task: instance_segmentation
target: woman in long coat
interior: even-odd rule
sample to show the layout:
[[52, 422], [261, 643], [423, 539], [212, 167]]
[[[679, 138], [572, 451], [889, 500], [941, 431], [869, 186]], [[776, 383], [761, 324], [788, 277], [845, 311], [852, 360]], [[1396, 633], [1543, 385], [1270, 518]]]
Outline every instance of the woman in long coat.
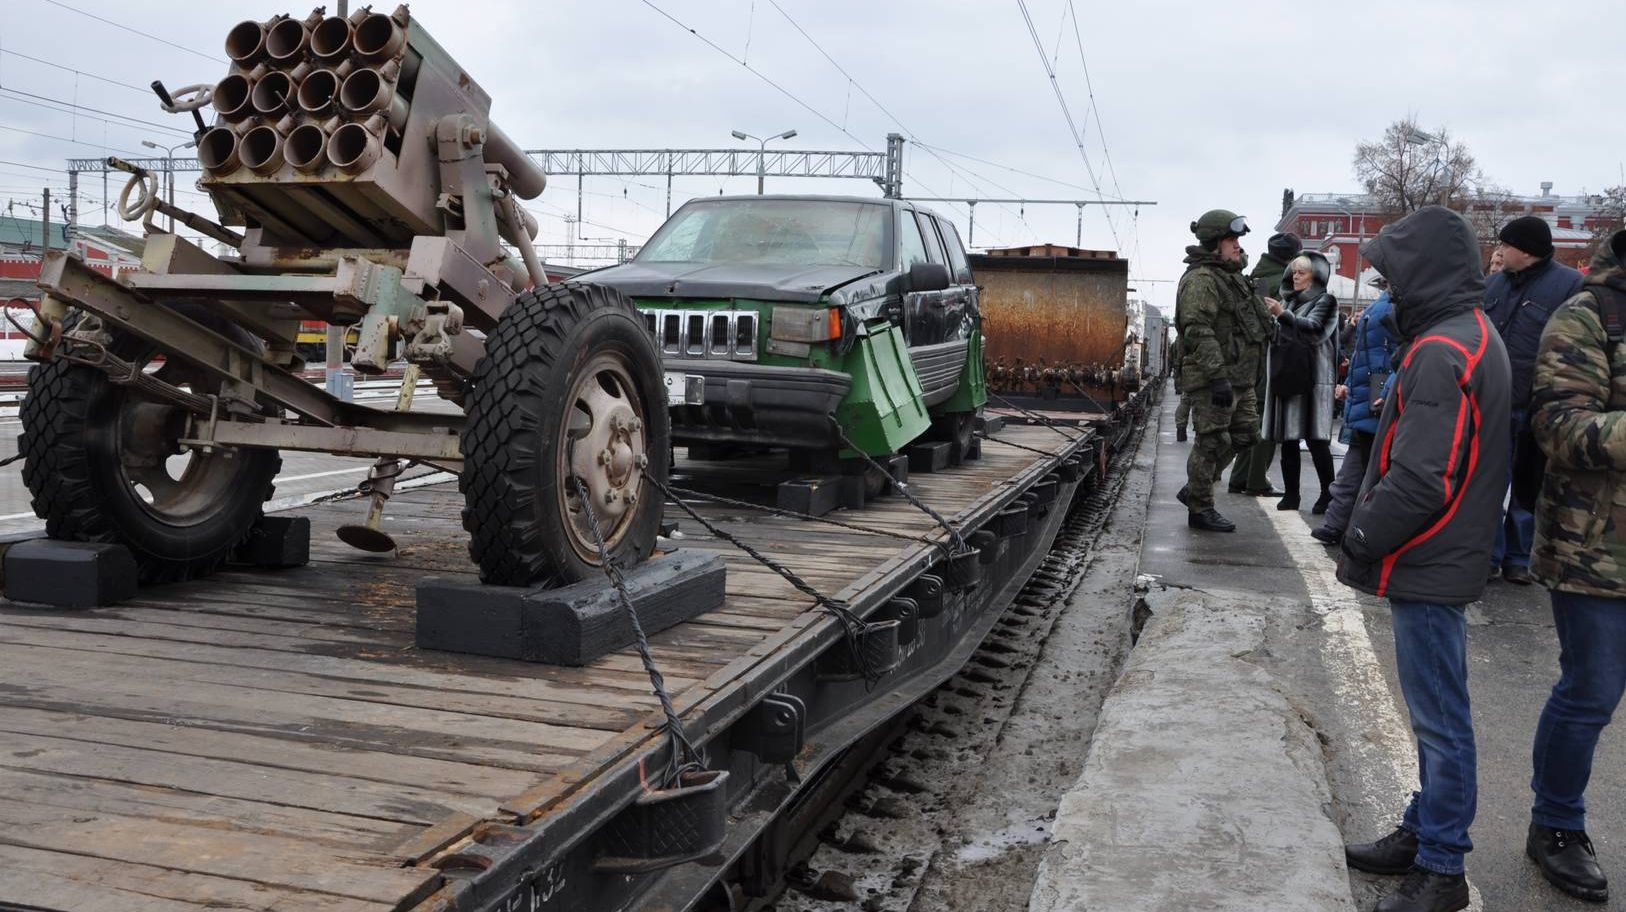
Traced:
[[[1270, 307], [1278, 322], [1277, 334], [1294, 334], [1314, 350], [1308, 392], [1286, 397], [1271, 388], [1278, 385], [1267, 379], [1263, 423], [1265, 439], [1281, 444], [1281, 470], [1286, 494], [1277, 505], [1280, 510], [1300, 509], [1300, 440], [1309, 450], [1322, 489], [1312, 511], [1317, 514], [1324, 513], [1331, 499], [1329, 489], [1335, 477], [1330, 444], [1333, 434], [1334, 398], [1339, 360], [1337, 335], [1338, 325], [1336, 299], [1325, 289], [1331, 273], [1329, 261], [1320, 253], [1308, 252], [1293, 259], [1283, 280], [1281, 301]], [[1274, 364], [1268, 375], [1278, 374]], [[1273, 346], [1272, 357], [1276, 357], [1277, 347]]]

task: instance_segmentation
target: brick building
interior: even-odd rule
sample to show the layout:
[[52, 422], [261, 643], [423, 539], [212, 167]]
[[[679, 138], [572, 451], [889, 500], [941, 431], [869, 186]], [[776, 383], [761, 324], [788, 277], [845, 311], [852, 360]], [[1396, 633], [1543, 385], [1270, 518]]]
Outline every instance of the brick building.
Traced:
[[[26, 337], [11, 320], [27, 327], [40, 296], [36, 283], [39, 273], [46, 226], [39, 220], [0, 215], [0, 306], [11, 319], [0, 320], [0, 360], [19, 360]], [[138, 267], [144, 244], [143, 238], [110, 227], [84, 226], [69, 230], [65, 224], [53, 222], [49, 227], [51, 248], [75, 250], [93, 268], [112, 276], [123, 270]]]
[[[1274, 230], [1295, 233], [1304, 240], [1305, 249], [1318, 251], [1330, 258], [1337, 276], [1331, 289], [1342, 305], [1365, 304], [1377, 295], [1366, 282], [1374, 273], [1362, 260], [1360, 282], [1355, 282], [1359, 246], [1395, 218], [1383, 211], [1368, 194], [1311, 193], [1284, 199], [1285, 209]], [[1487, 262], [1499, 226], [1514, 218], [1531, 214], [1544, 218], [1552, 228], [1556, 260], [1579, 267], [1597, 228], [1610, 222], [1600, 197], [1588, 196], [1561, 196], [1552, 193], [1552, 184], [1544, 183], [1538, 196], [1514, 196], [1491, 203], [1480, 203], [1463, 211], [1481, 235], [1482, 247]]]

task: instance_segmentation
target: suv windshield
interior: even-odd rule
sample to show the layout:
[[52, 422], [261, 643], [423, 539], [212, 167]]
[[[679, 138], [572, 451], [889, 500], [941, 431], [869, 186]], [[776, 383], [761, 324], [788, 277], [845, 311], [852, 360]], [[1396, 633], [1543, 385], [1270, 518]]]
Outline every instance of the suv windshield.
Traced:
[[762, 199], [697, 201], [686, 204], [656, 232], [634, 259], [639, 262], [778, 264], [801, 266], [848, 265], [883, 269], [889, 265], [887, 225], [892, 208], [886, 205], [847, 201]]

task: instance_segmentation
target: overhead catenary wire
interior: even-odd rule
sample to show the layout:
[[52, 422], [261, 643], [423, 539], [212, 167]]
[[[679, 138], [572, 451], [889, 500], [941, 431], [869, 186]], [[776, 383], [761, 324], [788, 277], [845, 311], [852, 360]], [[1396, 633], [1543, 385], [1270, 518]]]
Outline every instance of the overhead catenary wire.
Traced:
[[223, 64], [228, 62], [224, 58], [202, 52], [196, 49], [153, 35], [130, 26], [98, 15], [57, 0], [44, 0], [46, 3], [165, 45], [178, 50], [215, 62]]
[[[1115, 192], [1121, 199], [1123, 194], [1101, 120], [1099, 104], [1096, 99], [1086, 55], [1083, 47], [1079, 22], [1073, 0], [1068, 0], [1068, 10], [1071, 15], [1076, 46], [1090, 102], [1090, 110], [1097, 126], [1096, 135], [1101, 146], [1108, 173], [1111, 178]], [[1138, 227], [1138, 208], [1131, 214], [1131, 226], [1133, 242], [1132, 265], [1140, 262], [1140, 243]], [[1107, 212], [1107, 216], [1110, 224], [1111, 213]]]
[[[1098, 198], [1101, 196], [1098, 176], [1085, 148], [1081, 132], [1067, 102], [1055, 72], [1044, 52], [1042, 43], [1026, 4], [1026, 0], [1017, 0], [1018, 6], [1037, 53], [1044, 68], [1076, 148], [1084, 164]], [[1107, 223], [1116, 245], [1122, 247], [1116, 228], [1109, 216]]]
[[13, 101], [92, 120], [99, 120], [109, 125], [129, 129], [160, 130], [184, 136], [192, 136], [192, 131], [86, 106], [59, 99], [23, 91], [0, 85], [0, 100]]
[[152, 94], [150, 87], [140, 86], [47, 60], [17, 51], [13, 49], [0, 47], [0, 55], [15, 57], [68, 72], [94, 80], [138, 92], [150, 98]]

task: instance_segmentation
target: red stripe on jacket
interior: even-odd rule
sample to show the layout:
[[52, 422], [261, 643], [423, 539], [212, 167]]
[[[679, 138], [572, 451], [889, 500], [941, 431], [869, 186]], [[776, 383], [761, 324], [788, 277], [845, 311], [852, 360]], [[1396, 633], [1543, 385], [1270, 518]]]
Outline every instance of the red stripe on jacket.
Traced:
[[[1481, 415], [1476, 395], [1467, 388], [1488, 344], [1488, 328], [1482, 310], [1475, 309], [1475, 313], [1481, 335], [1477, 349], [1472, 354], [1458, 341], [1442, 336], [1430, 336], [1420, 339], [1408, 352], [1402, 363], [1403, 368], [1409, 366], [1412, 358], [1422, 345], [1429, 342], [1442, 342], [1460, 351], [1467, 359], [1466, 367], [1459, 384], [1465, 395], [1465, 406], [1460, 406], [1452, 440], [1451, 451], [1443, 479], [1445, 494], [1445, 512], [1433, 525], [1384, 558], [1377, 591], [1378, 596], [1385, 596], [1394, 567], [1399, 558], [1408, 551], [1432, 538], [1448, 524], [1460, 505], [1462, 495], [1476, 471], [1479, 458], [1479, 438], [1477, 433], [1471, 438], [1465, 476], [1454, 497], [1451, 490], [1451, 480], [1465, 427], [1465, 418], [1471, 410], [1474, 429], [1479, 428]], [[1399, 405], [1396, 419], [1385, 438], [1380, 461], [1380, 476], [1387, 473], [1395, 431], [1403, 415], [1403, 400], [1401, 385], [1397, 379], [1395, 395]]]

